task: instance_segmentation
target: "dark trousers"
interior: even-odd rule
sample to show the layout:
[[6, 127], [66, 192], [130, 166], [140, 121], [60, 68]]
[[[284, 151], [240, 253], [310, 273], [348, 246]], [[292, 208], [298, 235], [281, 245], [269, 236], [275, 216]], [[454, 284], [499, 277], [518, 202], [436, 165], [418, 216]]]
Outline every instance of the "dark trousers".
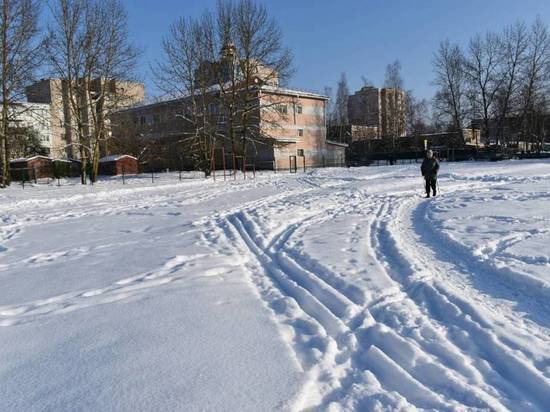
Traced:
[[425, 187], [427, 196], [431, 195], [430, 194], [430, 187], [432, 191], [433, 192], [433, 196], [436, 196], [436, 193], [437, 179], [436, 177], [428, 176], [426, 176], [425, 179]]

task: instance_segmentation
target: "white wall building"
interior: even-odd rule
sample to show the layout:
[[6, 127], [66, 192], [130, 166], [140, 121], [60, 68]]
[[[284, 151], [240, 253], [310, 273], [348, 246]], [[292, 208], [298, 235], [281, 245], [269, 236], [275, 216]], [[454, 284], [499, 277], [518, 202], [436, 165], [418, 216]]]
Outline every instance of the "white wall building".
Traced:
[[13, 127], [29, 128], [33, 128], [37, 133], [41, 142], [42, 146], [46, 148], [50, 153], [52, 148], [52, 131], [51, 122], [52, 120], [50, 106], [49, 104], [33, 103], [22, 102], [15, 105], [11, 106]]

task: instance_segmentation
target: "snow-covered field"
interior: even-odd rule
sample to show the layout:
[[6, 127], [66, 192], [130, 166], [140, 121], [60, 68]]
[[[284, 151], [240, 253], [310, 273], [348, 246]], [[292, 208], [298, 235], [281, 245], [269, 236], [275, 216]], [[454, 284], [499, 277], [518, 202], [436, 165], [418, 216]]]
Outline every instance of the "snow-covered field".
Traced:
[[61, 186], [13, 187], [0, 193], [0, 411], [84, 410], [105, 411], [217, 410], [236, 411], [300, 410], [483, 410], [550, 411], [550, 162], [525, 162], [442, 164], [441, 197], [423, 200], [418, 165], [343, 169], [322, 169], [299, 174], [261, 174], [256, 180], [210, 181], [165, 176], [152, 184], [146, 177], [132, 179], [124, 186], [114, 178], [89, 188], [66, 182]]

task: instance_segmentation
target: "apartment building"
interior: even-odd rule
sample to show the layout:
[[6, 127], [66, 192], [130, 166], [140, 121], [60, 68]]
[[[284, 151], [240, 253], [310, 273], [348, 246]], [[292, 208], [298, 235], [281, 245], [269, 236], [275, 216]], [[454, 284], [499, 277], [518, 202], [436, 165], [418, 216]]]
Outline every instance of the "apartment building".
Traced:
[[405, 127], [405, 93], [403, 90], [391, 88], [378, 88], [367, 86], [362, 88], [348, 98], [348, 112], [349, 124], [357, 126], [367, 126], [371, 128], [376, 128], [376, 138], [397, 137], [405, 136], [406, 132]]
[[21, 102], [10, 106], [10, 116], [11, 122], [10, 126], [17, 129], [32, 129], [40, 141], [41, 146], [45, 148], [48, 155], [52, 150], [52, 141], [51, 116], [50, 105], [46, 104]]
[[[326, 134], [326, 115], [328, 96], [270, 85], [259, 85], [248, 91], [248, 99], [256, 100], [257, 109], [251, 119], [250, 128], [257, 131], [264, 137], [263, 141], [251, 142], [247, 145], [246, 162], [253, 163], [259, 168], [287, 169], [296, 165], [310, 167], [344, 163], [346, 144], [328, 140]], [[114, 136], [123, 134], [131, 130], [150, 139], [172, 143], [185, 140], [192, 132], [192, 127], [182, 115], [190, 103], [190, 98], [186, 97], [125, 109], [113, 114]], [[223, 137], [224, 130], [220, 130], [219, 147], [225, 148], [227, 154], [233, 151], [228, 136]], [[218, 99], [214, 91], [211, 97], [212, 102], [209, 106], [210, 116], [219, 116]]]
[[[74, 159], [78, 158], [78, 143], [75, 132], [75, 123], [73, 119], [69, 96], [68, 83], [59, 79], [43, 79], [26, 88], [27, 101], [32, 104], [49, 105], [50, 137], [50, 152], [52, 157]], [[108, 87], [110, 95], [107, 99], [108, 104], [117, 108], [131, 106], [144, 100], [144, 85], [140, 83], [111, 80]], [[94, 99], [100, 91], [100, 79], [96, 79], [90, 83], [90, 96]], [[83, 102], [82, 107], [89, 107]]]

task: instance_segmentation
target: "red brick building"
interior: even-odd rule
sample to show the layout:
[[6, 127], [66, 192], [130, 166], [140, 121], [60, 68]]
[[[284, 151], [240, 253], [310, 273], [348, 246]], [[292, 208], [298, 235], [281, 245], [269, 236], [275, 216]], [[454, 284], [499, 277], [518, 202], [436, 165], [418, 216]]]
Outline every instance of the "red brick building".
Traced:
[[10, 166], [12, 179], [16, 181], [36, 179], [51, 178], [53, 177], [52, 159], [44, 156], [36, 156], [28, 158], [23, 158], [15, 159], [10, 161]]
[[115, 155], [102, 158], [99, 161], [99, 175], [122, 175], [139, 174], [139, 166], [137, 158], [129, 155]]

